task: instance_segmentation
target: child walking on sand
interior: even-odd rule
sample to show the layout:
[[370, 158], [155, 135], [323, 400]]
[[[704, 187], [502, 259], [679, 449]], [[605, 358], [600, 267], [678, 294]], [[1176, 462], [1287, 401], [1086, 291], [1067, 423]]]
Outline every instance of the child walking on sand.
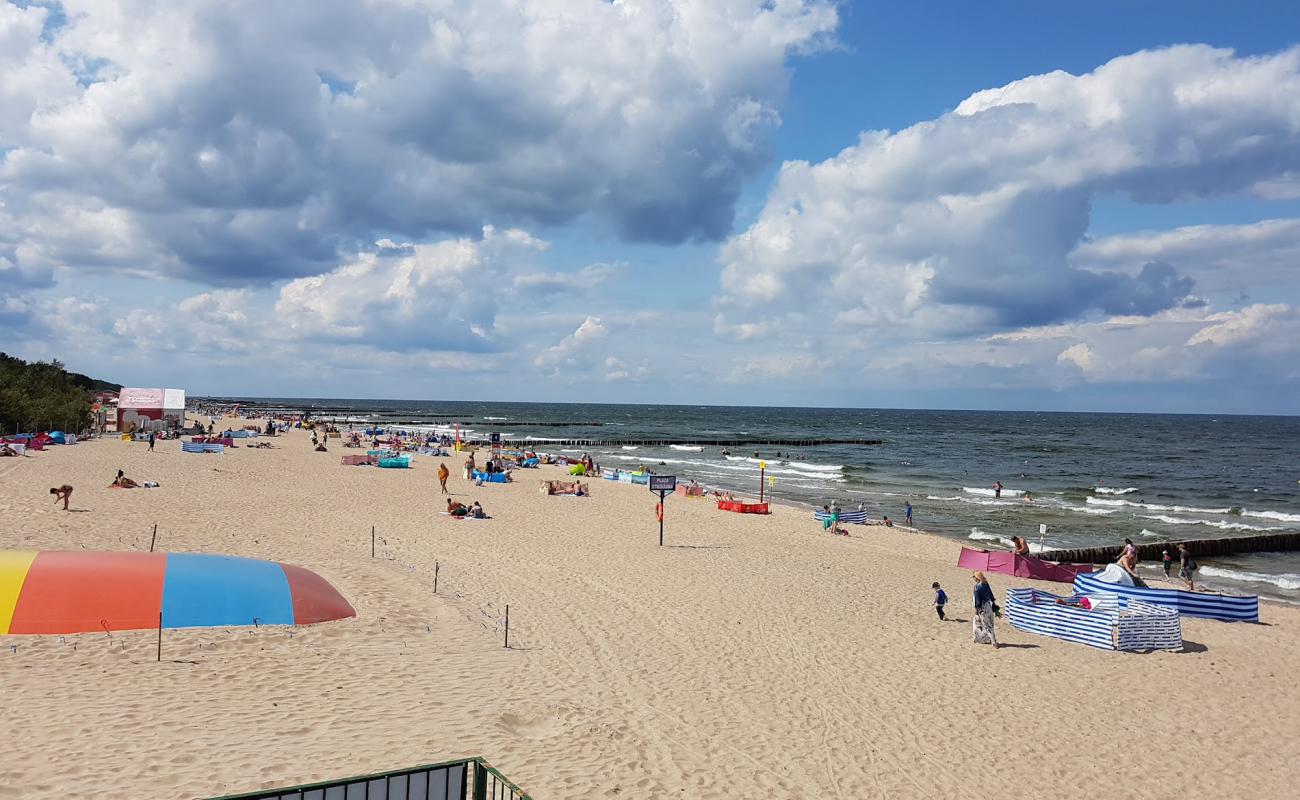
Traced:
[[448, 494], [447, 481], [449, 477], [449, 470], [444, 461], [440, 465], [437, 472], [437, 476], [441, 486], [441, 490], [443, 494]]
[[935, 593], [933, 603], [936, 610], [938, 617], [941, 621], [945, 621], [945, 612], [944, 608], [947, 602], [947, 595], [941, 587], [939, 582], [933, 582], [932, 587]]

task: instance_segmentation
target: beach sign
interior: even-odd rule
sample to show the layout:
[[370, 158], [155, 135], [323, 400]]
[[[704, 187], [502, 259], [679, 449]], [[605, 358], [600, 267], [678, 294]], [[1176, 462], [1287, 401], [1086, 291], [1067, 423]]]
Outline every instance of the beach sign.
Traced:
[[663, 476], [651, 475], [649, 478], [649, 487], [651, 492], [662, 493], [669, 493], [675, 491], [676, 483], [676, 476]]
[[676, 476], [670, 476], [650, 475], [649, 480], [649, 488], [651, 492], [659, 494], [659, 502], [656, 508], [656, 512], [659, 528], [659, 545], [663, 547], [664, 530], [663, 526], [664, 514], [664, 505], [666, 496], [674, 492], [676, 487]]
[[1047, 524], [1039, 524], [1039, 530], [1040, 536], [1045, 535], [1047, 531]]

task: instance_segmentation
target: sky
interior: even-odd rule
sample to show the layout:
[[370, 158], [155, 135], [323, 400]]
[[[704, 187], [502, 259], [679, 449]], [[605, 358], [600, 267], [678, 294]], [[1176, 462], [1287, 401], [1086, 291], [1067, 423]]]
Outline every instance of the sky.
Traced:
[[1300, 11], [1287, 2], [889, 3], [807, 0], [285, 0], [281, 2], [126, 0], [0, 1], [0, 350], [130, 385], [185, 387], [192, 395], [1300, 414]]

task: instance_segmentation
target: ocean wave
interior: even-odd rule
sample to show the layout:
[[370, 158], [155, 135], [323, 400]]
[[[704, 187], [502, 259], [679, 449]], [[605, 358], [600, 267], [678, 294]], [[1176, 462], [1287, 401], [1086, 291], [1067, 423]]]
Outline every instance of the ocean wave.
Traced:
[[[988, 533], [983, 531], [976, 527], [972, 527], [968, 538], [974, 540], [991, 541], [995, 541], [1004, 545], [1008, 548], [1014, 547], [1014, 543], [1010, 538]], [[1042, 552], [1050, 548], [1031, 541], [1027, 541], [1030, 552]]]
[[[962, 487], [962, 491], [971, 494], [992, 497], [996, 497], [996, 490], [992, 488]], [[1002, 491], [1003, 495], [1018, 496], [1023, 495], [1024, 490], [1014, 489], [1007, 487], [1003, 487]]]
[[1104, 494], [1119, 495], [1135, 493], [1141, 490], [1135, 487], [1121, 488], [1098, 486], [1093, 488], [1092, 491], [1098, 494]]
[[630, 451], [638, 450], [640, 448], [637, 446], [625, 445], [620, 449]]
[[940, 501], [957, 502], [970, 505], [976, 505], [988, 507], [1010, 507], [1024, 504], [1014, 500], [969, 498], [957, 496], [951, 497], [927, 496], [927, 499]]
[[844, 469], [844, 465], [825, 465], [801, 462], [794, 461], [790, 461], [783, 464], [796, 468], [824, 472], [838, 472]]
[[[747, 478], [755, 474], [750, 466], [735, 466], [715, 461], [692, 459], [684, 459], [635, 456], [608, 453], [607, 458], [621, 461], [642, 463], [652, 465], [681, 465], [695, 468], [699, 471], [711, 473], [720, 477], [736, 478], [743, 473]], [[767, 469], [767, 474], [771, 476], [784, 477], [792, 476], [816, 479], [823, 482], [843, 483], [848, 480], [837, 475], [821, 472], [799, 470], [782, 467], [776, 467]], [[717, 472], [723, 469], [727, 472]]]
[[1158, 514], [1156, 515], [1138, 515], [1143, 518], [1163, 522], [1168, 524], [1181, 525], [1196, 524], [1227, 530], [1270, 531], [1283, 530], [1279, 527], [1268, 527], [1221, 521], [1198, 519], [1189, 519], [1174, 517], [1168, 515]]
[[1300, 514], [1295, 514], [1272, 511], [1251, 511], [1243, 509], [1241, 515], [1247, 517], [1260, 518], [1286, 522], [1300, 522]]
[[1286, 573], [1273, 575], [1269, 574], [1235, 570], [1226, 568], [1203, 565], [1197, 570], [1200, 575], [1223, 578], [1241, 581], [1270, 584], [1279, 588], [1287, 590], [1293, 590], [1300, 589], [1300, 574]]
[[757, 465], [761, 461], [768, 463], [768, 471], [772, 471], [776, 466], [784, 466], [807, 470], [826, 472], [839, 472], [846, 468], [842, 465], [830, 465], [791, 461], [784, 461], [772, 458], [754, 458], [747, 456], [726, 455], [725, 460], [735, 462], [744, 462]]
[[702, 446], [690, 445], [683, 445], [673, 444], [668, 446], [674, 450], [680, 451], [699, 452], [703, 452], [704, 448]]
[[1112, 507], [1129, 507], [1146, 510], [1157, 511], [1169, 511], [1181, 513], [1220, 514], [1225, 515], [1234, 513], [1236, 507], [1212, 508], [1206, 508], [1136, 502], [1120, 499], [1110, 499], [1089, 497], [1085, 499], [1088, 504]]
[[1161, 533], [1149, 530], [1149, 529], [1144, 528], [1140, 531], [1140, 535], [1150, 537], [1164, 537], [1167, 535]]
[[510, 419], [510, 417], [483, 416], [485, 417], [481, 418], [486, 421], [505, 421]]
[[1110, 515], [1118, 512], [1119, 509], [1098, 508], [1071, 506], [1061, 506], [1066, 510], [1074, 512], [1079, 512], [1091, 515]]

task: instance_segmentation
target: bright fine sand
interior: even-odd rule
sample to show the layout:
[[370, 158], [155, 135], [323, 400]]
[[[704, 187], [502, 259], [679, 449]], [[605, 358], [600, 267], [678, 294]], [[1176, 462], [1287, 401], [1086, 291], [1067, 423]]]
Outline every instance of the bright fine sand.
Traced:
[[[0, 754], [0, 798], [202, 798], [481, 754], [536, 798], [837, 798], [1294, 797], [1300, 782], [1300, 694], [1293, 689], [1300, 653], [1300, 610], [1266, 604], [1260, 626], [1184, 619], [1185, 654], [1116, 654], [998, 627], [1003, 650], [970, 643], [970, 574], [955, 567], [959, 544], [901, 529], [851, 526], [852, 538], [826, 536], [805, 510], [778, 507], [769, 518], [719, 512], [705, 500], [668, 499], [666, 547], [658, 547], [652, 496], [645, 487], [593, 480], [594, 498], [542, 497], [537, 479], [561, 477], [558, 467], [520, 471], [518, 484], [474, 488], [460, 478], [460, 455], [448, 459], [454, 496], [483, 502], [492, 521], [455, 521], [443, 515], [433, 459], [419, 458], [409, 471], [340, 466], [341, 446], [316, 454], [299, 431], [275, 439], [282, 449], [182, 455], [175, 440], [147, 446], [107, 439], [0, 461], [0, 529], [6, 549], [146, 549], [156, 521], [160, 550], [235, 554], [301, 564], [330, 580], [356, 607], [357, 618], [303, 628], [213, 629], [165, 633], [163, 663], [155, 662], [155, 632], [0, 638], [0, 686], [4, 715]], [[105, 488], [119, 467], [136, 480], [157, 479], [160, 489], [112, 491]], [[949, 591], [951, 622], [939, 623], [929, 604], [934, 579]], [[57, 508], [47, 488], [74, 484], [73, 514]], [[498, 613], [510, 604], [511, 649], [503, 648]], [[991, 576], [996, 594], [1026, 581]], [[378, 526], [378, 557], [371, 559], [370, 525]], [[439, 594], [432, 591], [435, 562], [440, 564]]]

